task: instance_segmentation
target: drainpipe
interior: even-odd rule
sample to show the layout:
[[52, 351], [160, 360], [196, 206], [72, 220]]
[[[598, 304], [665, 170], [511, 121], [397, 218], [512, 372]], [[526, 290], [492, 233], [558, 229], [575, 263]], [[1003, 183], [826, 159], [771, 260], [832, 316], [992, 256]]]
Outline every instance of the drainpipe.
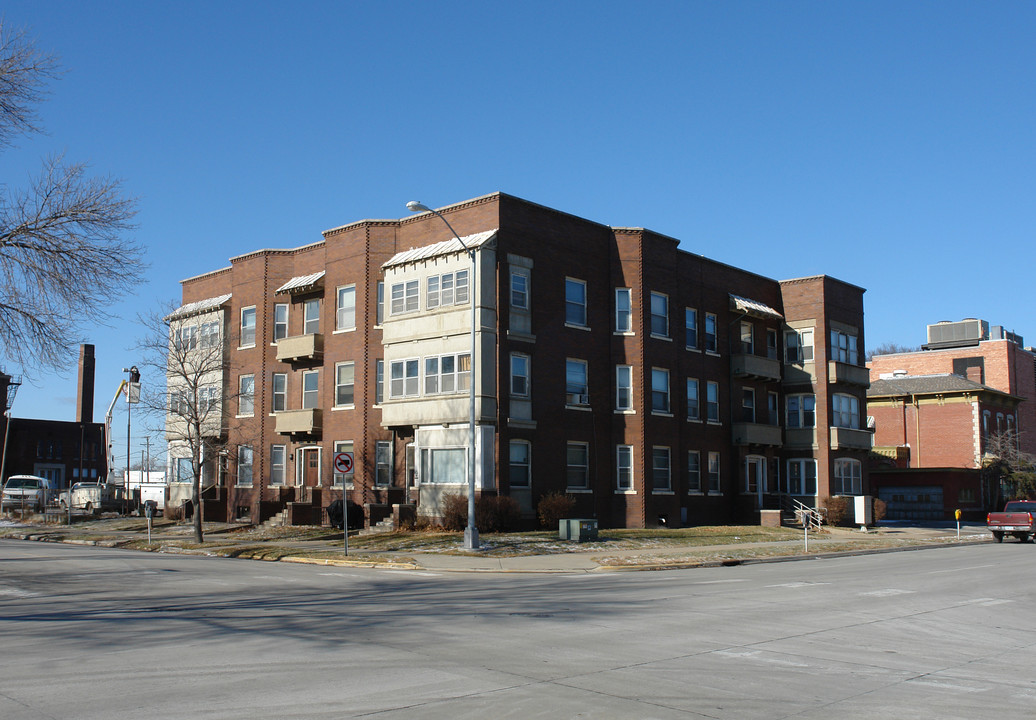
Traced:
[[916, 395], [911, 394], [911, 401], [915, 411], [915, 435], [917, 447], [917, 467], [922, 467], [921, 462], [921, 442], [920, 431], [919, 408], [919, 403]]

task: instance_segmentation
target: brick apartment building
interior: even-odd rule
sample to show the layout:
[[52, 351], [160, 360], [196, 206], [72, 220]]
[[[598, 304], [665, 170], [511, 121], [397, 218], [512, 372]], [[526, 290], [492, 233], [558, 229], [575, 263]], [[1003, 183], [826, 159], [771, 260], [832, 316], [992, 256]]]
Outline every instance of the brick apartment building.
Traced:
[[[219, 411], [206, 430], [226, 451], [208, 453], [203, 470], [207, 516], [256, 522], [286, 511], [293, 522], [320, 522], [323, 508], [343, 495], [365, 509], [366, 522], [378, 521], [396, 505], [415, 505], [419, 515], [436, 516], [443, 492], [466, 494], [472, 301], [476, 312], [476, 492], [512, 496], [531, 521], [539, 498], [553, 490], [575, 496], [577, 516], [597, 518], [603, 526], [673, 526], [759, 519], [758, 511], [789, 495], [812, 507], [827, 495], [864, 493], [871, 436], [861, 418], [869, 376], [863, 364], [863, 290], [824, 275], [779, 282], [677, 249], [679, 241], [639, 228], [612, 228], [498, 192], [440, 209], [476, 257], [476, 266], [441, 219], [428, 213], [396, 220], [366, 220], [325, 231], [319, 242], [288, 250], [260, 250], [230, 259], [231, 266], [182, 281], [182, 306], [169, 317], [175, 336], [222, 352], [225, 361], [209, 381], [211, 401]], [[190, 479], [182, 447], [169, 444], [173, 480]], [[338, 473], [331, 460], [336, 452], [353, 452], [354, 467]]]
[[870, 476], [878, 495], [890, 503], [890, 516], [917, 519], [945, 519], [958, 508], [977, 516], [1000, 503], [998, 486], [984, 486], [981, 471], [984, 459], [995, 453], [998, 439], [1008, 433], [1020, 451], [1036, 455], [1036, 354], [1023, 346], [1022, 338], [986, 321], [969, 319], [958, 322], [943, 322], [928, 326], [928, 341], [921, 351], [877, 356], [870, 360], [871, 386], [867, 394], [867, 413], [875, 425], [875, 454], [888, 460]]

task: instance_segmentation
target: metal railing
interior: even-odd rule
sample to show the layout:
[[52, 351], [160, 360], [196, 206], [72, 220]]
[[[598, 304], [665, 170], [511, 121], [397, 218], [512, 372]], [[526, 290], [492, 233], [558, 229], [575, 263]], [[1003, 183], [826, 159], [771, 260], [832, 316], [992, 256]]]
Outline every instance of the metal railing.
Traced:
[[781, 495], [782, 508], [794, 515], [798, 523], [808, 530], [819, 530], [826, 518], [826, 508], [814, 508], [810, 507], [788, 495]]

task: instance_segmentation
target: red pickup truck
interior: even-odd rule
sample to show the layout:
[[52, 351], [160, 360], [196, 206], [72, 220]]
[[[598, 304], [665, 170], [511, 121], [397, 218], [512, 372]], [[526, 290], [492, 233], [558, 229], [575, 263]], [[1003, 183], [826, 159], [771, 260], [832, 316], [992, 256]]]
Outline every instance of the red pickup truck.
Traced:
[[1003, 512], [987, 514], [987, 527], [991, 532], [996, 542], [1002, 542], [1005, 534], [1011, 534], [1022, 542], [1028, 542], [1036, 533], [1036, 501], [1011, 501], [1006, 504]]

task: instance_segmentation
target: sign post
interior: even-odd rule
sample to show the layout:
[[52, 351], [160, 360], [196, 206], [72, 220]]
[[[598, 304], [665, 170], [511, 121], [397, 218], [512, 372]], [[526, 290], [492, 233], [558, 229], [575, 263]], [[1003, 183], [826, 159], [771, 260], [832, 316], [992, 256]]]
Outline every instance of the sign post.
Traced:
[[344, 553], [347, 557], [349, 553], [348, 542], [348, 504], [346, 496], [344, 475], [353, 471], [354, 463], [354, 455], [350, 452], [336, 452], [333, 457], [334, 472], [343, 474], [342, 489], [342, 512], [344, 544]]

